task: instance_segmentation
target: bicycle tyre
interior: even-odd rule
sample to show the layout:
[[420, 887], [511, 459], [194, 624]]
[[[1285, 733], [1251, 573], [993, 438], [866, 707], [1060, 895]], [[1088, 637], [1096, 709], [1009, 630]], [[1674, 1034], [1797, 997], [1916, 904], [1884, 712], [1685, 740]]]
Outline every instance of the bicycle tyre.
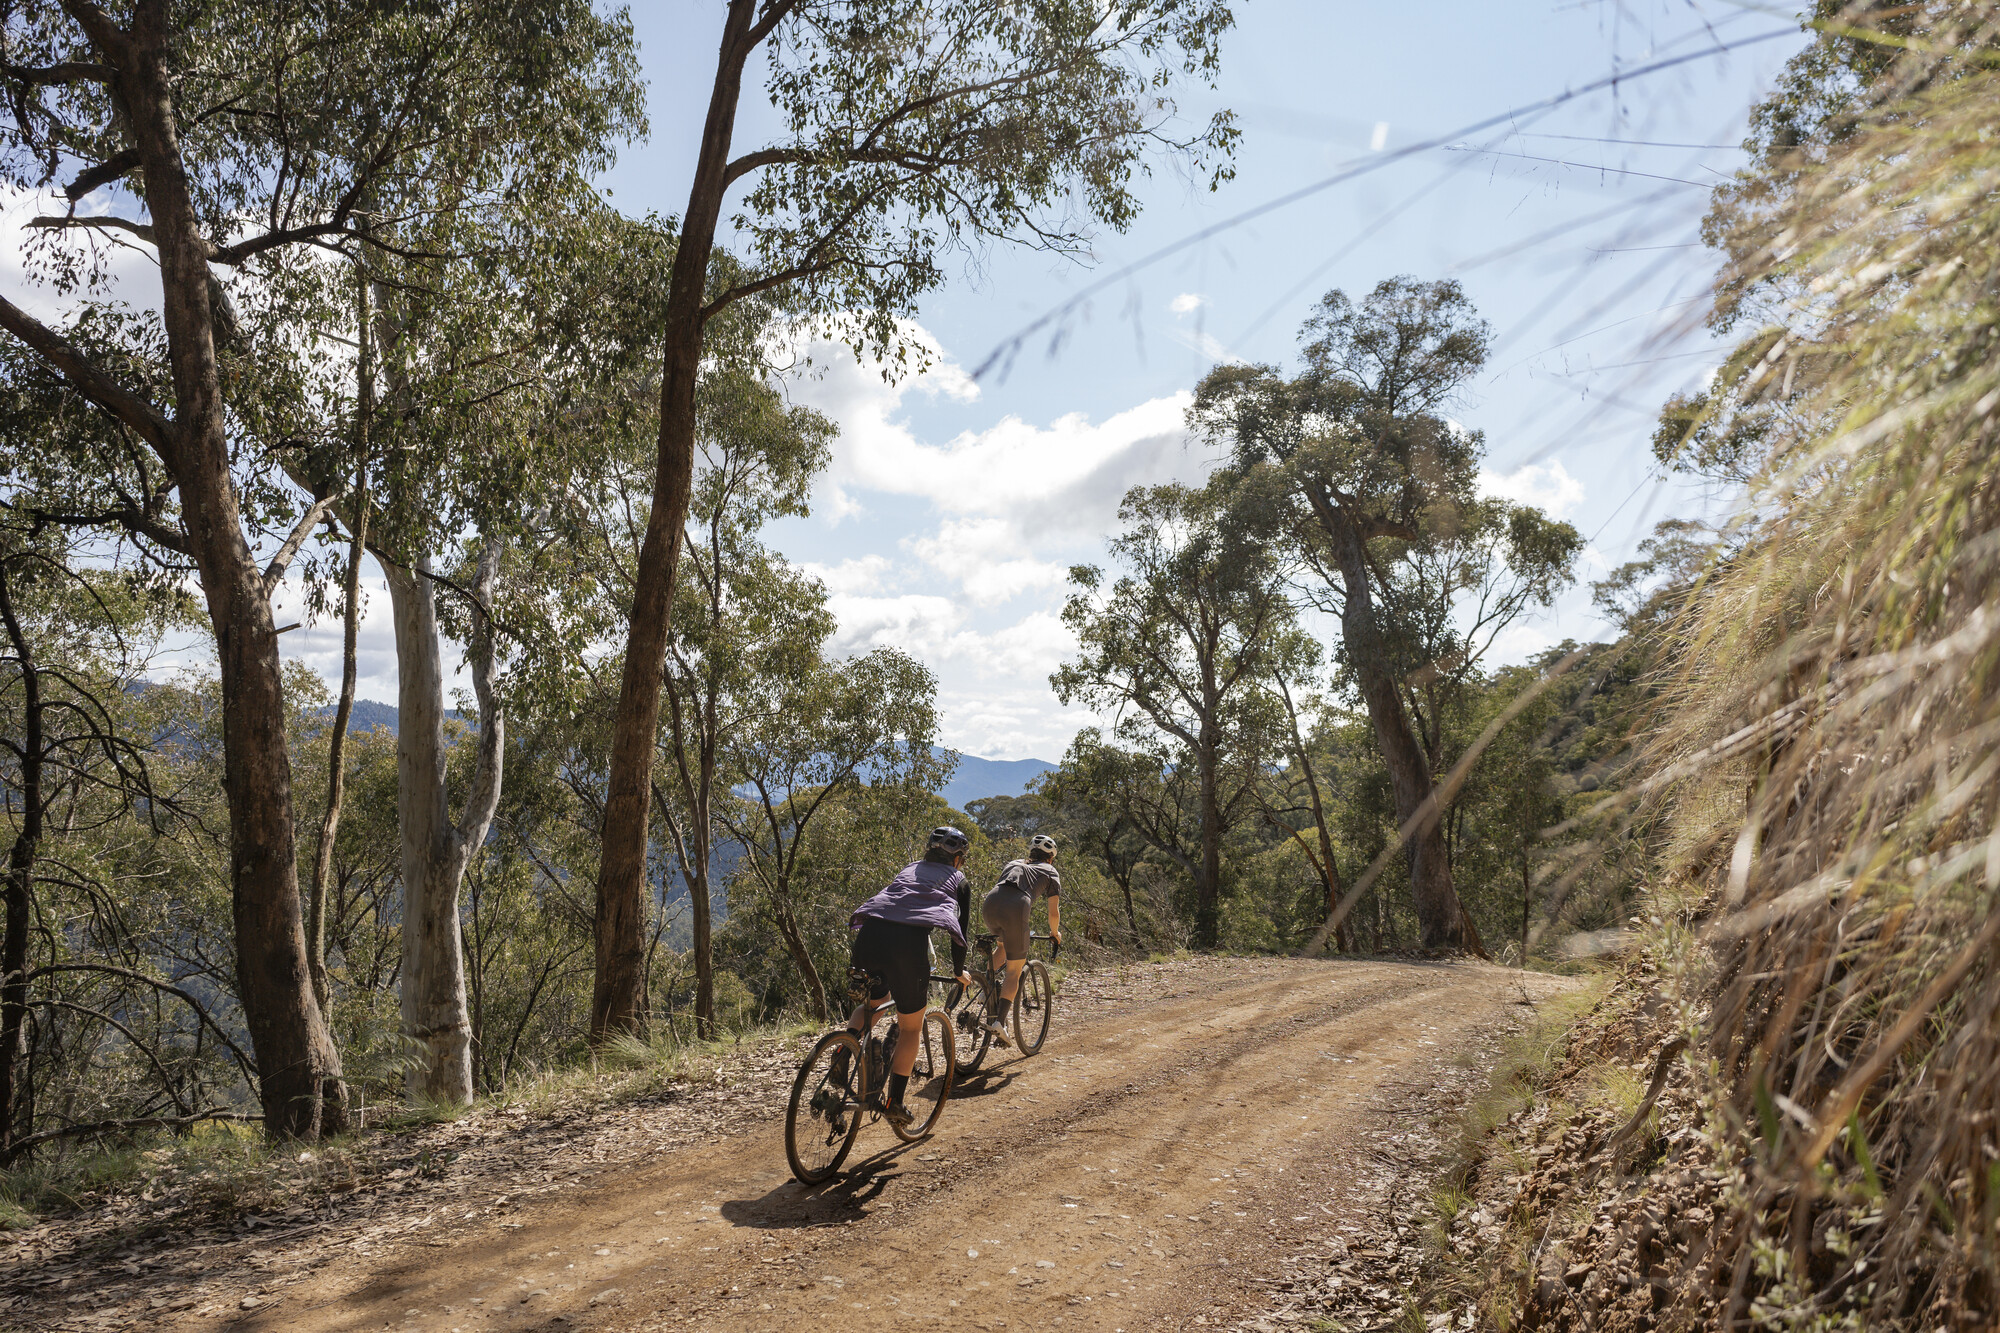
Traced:
[[[861, 1044], [853, 1034], [843, 1029], [825, 1034], [814, 1046], [796, 1074], [788, 1105], [785, 1130], [786, 1155], [795, 1178], [805, 1185], [819, 1185], [836, 1174], [853, 1146], [863, 1118], [864, 1106], [856, 1091], [863, 1074]], [[843, 1048], [847, 1053], [845, 1079], [833, 1078], [834, 1053]], [[823, 1091], [835, 1100], [822, 1101]]]
[[929, 1137], [951, 1096], [956, 1076], [956, 1043], [951, 1020], [941, 1009], [934, 1007], [926, 1011], [921, 1034], [922, 1044], [905, 1093], [904, 1105], [915, 1113], [925, 1106], [929, 1109], [914, 1117], [907, 1128], [889, 1120], [892, 1130], [904, 1143], [914, 1142]]
[[1024, 966], [1019, 991], [1013, 1012], [1016, 1039], [1023, 1058], [1039, 1053], [1046, 1040], [1052, 1016], [1054, 994], [1051, 980], [1045, 964], [1040, 959], [1031, 959]]

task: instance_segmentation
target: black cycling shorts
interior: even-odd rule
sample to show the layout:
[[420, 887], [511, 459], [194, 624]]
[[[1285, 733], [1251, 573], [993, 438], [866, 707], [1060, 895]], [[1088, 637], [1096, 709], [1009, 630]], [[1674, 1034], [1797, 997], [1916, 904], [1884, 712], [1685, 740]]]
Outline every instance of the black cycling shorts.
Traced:
[[1028, 955], [1033, 898], [1028, 892], [1002, 883], [989, 891], [982, 901], [982, 914], [987, 930], [999, 936], [1004, 946], [1007, 959], [1011, 962], [1024, 960]]
[[864, 916], [860, 929], [852, 936], [850, 964], [870, 974], [870, 1000], [877, 1002], [892, 995], [898, 1012], [905, 1014], [921, 1012], [927, 1007], [930, 970], [930, 927]]

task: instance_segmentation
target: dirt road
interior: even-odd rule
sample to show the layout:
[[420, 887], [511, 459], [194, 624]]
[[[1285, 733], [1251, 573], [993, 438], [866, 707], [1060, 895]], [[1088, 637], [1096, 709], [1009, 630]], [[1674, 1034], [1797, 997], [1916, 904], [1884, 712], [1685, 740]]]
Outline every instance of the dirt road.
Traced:
[[841, 1180], [811, 1191], [789, 1179], [776, 1124], [611, 1170], [580, 1188], [507, 1214], [476, 1206], [442, 1223], [422, 1247], [339, 1259], [292, 1286], [277, 1307], [238, 1316], [238, 1327], [269, 1330], [714, 1329], [890, 1328], [911, 1321], [989, 1329], [1136, 1330], [1224, 1324], [1254, 1306], [1260, 1266], [1303, 1245], [1334, 1242], [1369, 1138], [1392, 1138], [1442, 1072], [1476, 1054], [1564, 982], [1476, 964], [1229, 960], [1156, 995], [1122, 1002], [1115, 982], [1092, 1003], [1058, 1001], [1056, 1025], [1042, 1054], [1026, 1061], [1007, 1053], [961, 1086], [932, 1140], [904, 1148], [880, 1124], [866, 1129]]

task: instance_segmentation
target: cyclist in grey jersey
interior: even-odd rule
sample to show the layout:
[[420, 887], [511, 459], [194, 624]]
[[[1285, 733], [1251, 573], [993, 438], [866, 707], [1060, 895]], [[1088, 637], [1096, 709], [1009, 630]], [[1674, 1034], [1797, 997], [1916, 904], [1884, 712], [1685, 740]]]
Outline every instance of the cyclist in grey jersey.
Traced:
[[1005, 974], [998, 1003], [988, 1019], [987, 1029], [998, 1046], [1009, 1046], [1004, 1025], [1018, 993], [1028, 951], [1033, 905], [1037, 898], [1046, 898], [1051, 938], [1060, 945], [1060, 876], [1055, 866], [1056, 844], [1051, 836], [1038, 834], [1030, 841], [1028, 858], [1008, 863], [995, 887], [982, 900], [982, 915], [988, 930], [996, 934], [995, 967], [1004, 966]]

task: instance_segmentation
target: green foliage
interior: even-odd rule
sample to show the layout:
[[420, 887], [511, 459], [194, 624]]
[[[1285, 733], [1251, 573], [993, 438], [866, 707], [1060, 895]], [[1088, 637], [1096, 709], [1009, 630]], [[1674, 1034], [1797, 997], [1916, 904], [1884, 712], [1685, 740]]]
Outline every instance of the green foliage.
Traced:
[[1139, 211], [1133, 185], [1150, 152], [1162, 151], [1210, 174], [1211, 185], [1225, 179], [1237, 132], [1227, 111], [1190, 133], [1178, 133], [1174, 89], [1187, 79], [1212, 80], [1233, 14], [1223, 0], [1133, 0], [1112, 10], [1084, 0], [874, 0], [800, 6], [779, 23], [771, 39], [766, 87], [783, 129], [737, 160], [755, 175], [736, 224], [741, 252], [762, 274], [786, 276], [794, 303], [812, 319], [901, 363], [911, 352], [902, 322], [919, 296], [943, 282], [949, 257], [998, 241], [1081, 256], [1094, 223], [1123, 231]]

